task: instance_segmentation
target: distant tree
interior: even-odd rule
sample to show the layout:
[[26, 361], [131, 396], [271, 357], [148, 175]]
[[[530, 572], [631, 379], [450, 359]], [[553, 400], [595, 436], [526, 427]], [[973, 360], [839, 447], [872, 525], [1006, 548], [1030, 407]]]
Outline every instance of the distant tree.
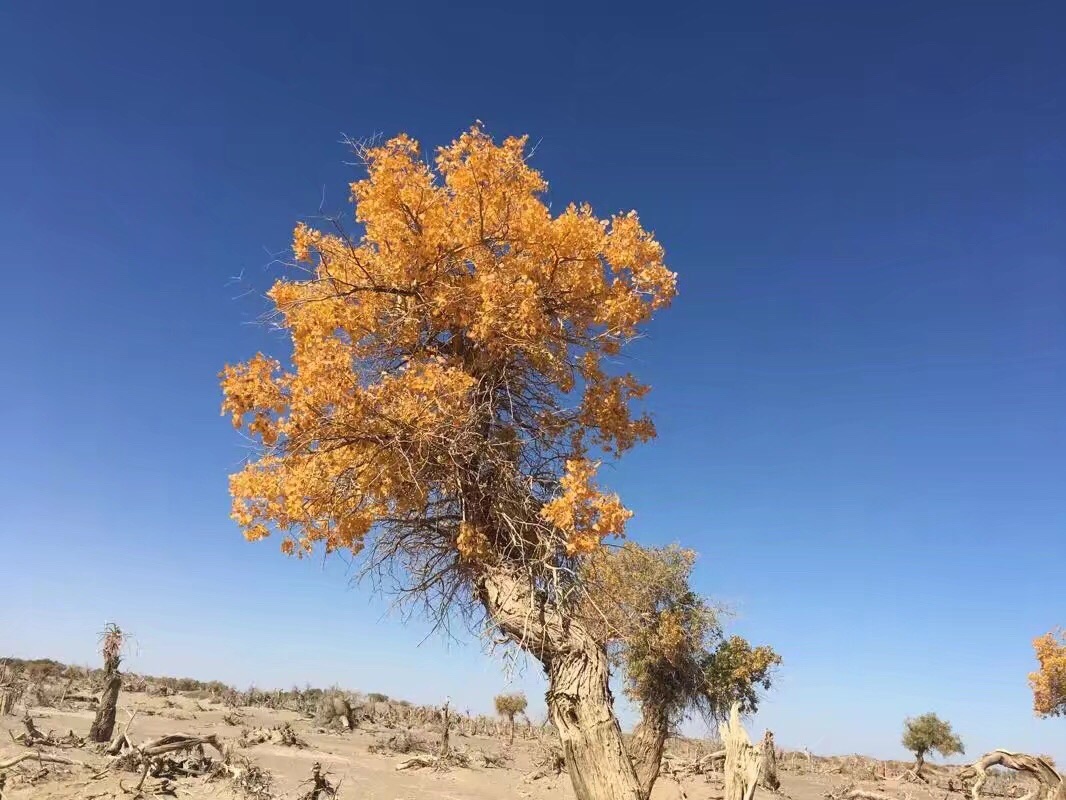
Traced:
[[513, 745], [515, 726], [515, 719], [516, 715], [524, 713], [527, 707], [527, 700], [524, 693], [518, 692], [516, 693], [502, 694], [495, 697], [495, 708], [498, 714], [506, 718], [509, 722], [509, 743]]
[[356, 147], [368, 175], [350, 186], [357, 231], [334, 219], [322, 230], [299, 224], [293, 235], [293, 264], [268, 292], [277, 326], [292, 344], [284, 362], [261, 353], [223, 371], [224, 412], [257, 441], [257, 453], [230, 481], [234, 518], [250, 541], [277, 534], [286, 554], [365, 550], [364, 574], [379, 575], [443, 626], [459, 614], [486, 630], [495, 630], [540, 661], [548, 673], [548, 703], [578, 800], [639, 800], [638, 785], [611, 702], [608, 662], [602, 646], [572, 614], [580, 562], [623, 531], [631, 512], [596, 480], [600, 464], [655, 436], [654, 424], [639, 406], [649, 387], [617, 368], [624, 349], [676, 295], [676, 275], [666, 266], [663, 248], [632, 211], [599, 218], [586, 203], [553, 208], [547, 200], [547, 182], [527, 161], [526, 137], [496, 142], [477, 125], [427, 159], [414, 140], [403, 134], [371, 148]]
[[954, 732], [950, 724], [942, 720], [934, 713], [930, 712], [915, 718], [906, 718], [902, 742], [903, 746], [914, 754], [916, 759], [916, 773], [920, 775], [925, 763], [925, 758], [929, 753], [934, 752], [946, 757], [951, 755], [965, 753], [962, 741]]
[[367, 694], [367, 700], [373, 703], [384, 703], [389, 701], [389, 697], [383, 693], [375, 692], [371, 692]]
[[1035, 714], [1042, 717], [1059, 716], [1066, 716], [1066, 630], [1057, 629], [1034, 640], [1033, 645], [1039, 666], [1038, 670], [1028, 676], [1033, 693]]
[[95, 742], [109, 742], [112, 735], [116, 717], [117, 702], [121, 688], [122, 679], [119, 667], [126, 634], [116, 625], [108, 624], [101, 636], [101, 652], [104, 662], [104, 685], [96, 714], [90, 729], [89, 738]]

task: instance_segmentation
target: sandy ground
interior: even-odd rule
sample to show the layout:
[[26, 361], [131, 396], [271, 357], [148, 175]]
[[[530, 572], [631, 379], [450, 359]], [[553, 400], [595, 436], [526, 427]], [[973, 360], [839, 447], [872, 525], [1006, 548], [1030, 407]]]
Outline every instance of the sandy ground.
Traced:
[[[372, 726], [352, 732], [318, 733], [313, 722], [293, 712], [258, 708], [241, 708], [241, 726], [230, 725], [222, 719], [231, 710], [220, 704], [181, 696], [167, 698], [127, 693], [122, 696], [117, 726], [123, 726], [130, 710], [138, 710], [128, 735], [139, 744], [170, 733], [217, 734], [221, 740], [235, 740], [243, 727], [273, 727], [288, 721], [307, 748], [257, 744], [239, 751], [274, 776], [273, 797], [296, 800], [308, 791], [312, 764], [319, 761], [342, 800], [409, 800], [425, 798], [474, 800], [574, 798], [567, 775], [531, 781], [523, 779], [531, 770], [536, 743], [519, 739], [511, 749], [502, 740], [452, 735], [453, 746], [474, 755], [480, 750], [493, 754], [508, 750], [512, 760], [506, 768], [454, 768], [447, 770], [396, 771], [395, 766], [406, 756], [370, 754], [369, 745], [395, 731]], [[110, 771], [98, 776], [107, 759], [90, 748], [44, 748], [40, 750], [86, 764], [72, 767], [26, 761], [6, 771], [8, 779], [3, 800], [42, 800], [114, 798], [134, 799], [135, 795], [122, 790], [120, 782], [129, 790], [138, 780], [137, 773]], [[912, 784], [899, 785], [893, 780], [860, 782], [844, 774], [781, 772], [784, 800], [822, 800], [827, 791], [849, 783], [911, 800], [931, 800], [935, 796]], [[661, 777], [655, 788], [652, 800], [701, 800], [722, 798], [722, 787], [715, 777], [694, 776], [681, 782]], [[29, 710], [41, 732], [88, 734], [93, 712], [34, 708]], [[203, 778], [182, 778], [172, 782], [178, 798], [214, 798], [221, 800], [244, 797], [226, 781], [210, 782]], [[28, 751], [7, 734], [23, 731], [19, 715], [0, 718], [0, 762]], [[161, 783], [149, 777], [142, 792], [148, 797]], [[420, 735], [433, 742], [438, 735], [426, 729]], [[771, 800], [776, 796], [760, 791], [757, 800]], [[934, 800], [942, 800], [943, 791], [938, 791]]]

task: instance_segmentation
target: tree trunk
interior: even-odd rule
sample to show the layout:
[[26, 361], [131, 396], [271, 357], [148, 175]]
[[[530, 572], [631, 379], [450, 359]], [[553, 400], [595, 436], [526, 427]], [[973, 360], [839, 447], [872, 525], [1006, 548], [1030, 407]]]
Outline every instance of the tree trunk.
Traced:
[[513, 745], [514, 741], [515, 731], [515, 724], [514, 715], [511, 715], [509, 719], [509, 745]]
[[121, 685], [121, 675], [116, 668], [109, 668], [105, 674], [105, 683], [96, 714], [89, 733], [90, 740], [103, 743], [110, 742], [115, 724], [117, 703]]
[[566, 618], [522, 577], [501, 567], [488, 568], [479, 578], [479, 598], [495, 624], [517, 644], [541, 662], [547, 674], [549, 687], [546, 697], [550, 717], [559, 735], [577, 800], [643, 800], [635, 773], [624, 746], [621, 730], [613, 711], [606, 653], [589, 632], [577, 622]]
[[439, 757], [443, 758], [449, 755], [450, 751], [450, 722], [449, 703], [445, 702], [441, 714], [443, 728], [440, 748], [439, 753]]
[[925, 757], [923, 752], [916, 752], [916, 763], [915, 772], [918, 777], [922, 777], [922, 772], [925, 762]]
[[645, 800], [650, 797], [652, 789], [659, 775], [664, 747], [669, 731], [669, 723], [662, 711], [646, 704], [642, 709], [642, 717], [633, 734], [629, 749], [632, 764], [638, 780], [641, 796]]
[[773, 733], [768, 730], [764, 734], [761, 757], [762, 761], [761, 768], [761, 784], [772, 791], [777, 791], [780, 787], [780, 782], [777, 773], [777, 756]]
[[725, 787], [724, 800], [752, 800], [759, 778], [761, 766], [761, 755], [751, 744], [746, 732], [740, 722], [739, 704], [734, 704], [731, 709], [729, 720], [721, 725], [721, 737], [725, 750]]

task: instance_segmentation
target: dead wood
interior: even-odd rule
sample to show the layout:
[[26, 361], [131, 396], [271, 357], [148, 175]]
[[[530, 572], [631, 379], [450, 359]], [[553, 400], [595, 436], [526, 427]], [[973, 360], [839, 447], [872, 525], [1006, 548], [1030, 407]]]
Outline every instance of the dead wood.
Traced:
[[253, 800], [272, 800], [273, 779], [272, 775], [245, 756], [235, 753], [229, 753], [224, 761], [217, 762], [212, 768], [208, 775], [208, 780], [229, 779], [233, 786], [241, 792], [246, 799]]
[[8, 769], [26, 760], [36, 760], [42, 763], [53, 763], [74, 766], [87, 766], [83, 763], [59, 756], [33, 751], [35, 752], [27, 752], [6, 761], [0, 762], [0, 770]]
[[265, 743], [278, 744], [284, 746], [303, 748], [307, 746], [307, 742], [299, 738], [289, 723], [283, 724], [269, 728], [243, 729], [238, 740], [238, 747], [247, 747]]
[[826, 793], [825, 796], [828, 800], [897, 800], [897, 798], [884, 793], [870, 791], [857, 788], [851, 785], [848, 785], [841, 788]]
[[398, 771], [410, 769], [431, 768], [438, 770], [445, 770], [451, 767], [470, 767], [469, 757], [464, 753], [456, 750], [452, 750], [445, 756], [421, 755], [408, 758], [398, 763], [395, 768]]
[[777, 765], [776, 750], [773, 733], [767, 729], [764, 735], [761, 751], [761, 757], [760, 784], [771, 791], [777, 792], [780, 788], [780, 783], [777, 773]]
[[961, 770], [956, 776], [962, 782], [974, 781], [970, 791], [973, 800], [979, 800], [981, 789], [988, 780], [988, 769], [995, 766], [1002, 767], [1026, 774], [1036, 779], [1038, 787], [1027, 795], [1025, 800], [1066, 800], [1066, 780], [1046, 758], [1001, 749], [997, 749], [986, 754]]
[[739, 703], [732, 706], [728, 721], [721, 725], [721, 736], [725, 749], [725, 800], [752, 800], [762, 770], [762, 757], [759, 749], [752, 746], [746, 732], [740, 722]]
[[322, 772], [321, 765], [319, 762], [315, 762], [312, 767], [311, 788], [308, 792], [301, 796], [301, 800], [319, 800], [320, 797], [335, 797], [337, 793], [337, 788], [333, 787]]
[[446, 700], [441, 711], [442, 729], [442, 735], [439, 753], [440, 757], [444, 759], [448, 757], [450, 750], [450, 739], [449, 739], [451, 719], [449, 709], [449, 701]]
[[478, 754], [482, 762], [482, 766], [486, 768], [501, 768], [506, 766], [510, 759], [508, 753], [488, 753], [482, 750]]
[[535, 781], [547, 777], [558, 776], [567, 769], [563, 750], [558, 745], [552, 744], [542, 746], [542, 751], [538, 758], [534, 760], [535, 769], [523, 777], [522, 781]]

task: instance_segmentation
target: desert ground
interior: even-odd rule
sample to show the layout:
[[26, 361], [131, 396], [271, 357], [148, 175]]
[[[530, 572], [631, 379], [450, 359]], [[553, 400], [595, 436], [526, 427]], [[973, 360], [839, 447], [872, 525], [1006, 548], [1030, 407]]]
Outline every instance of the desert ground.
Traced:
[[[449, 742], [452, 756], [448, 765], [401, 766], [420, 755], [431, 760], [440, 750], [443, 726], [438, 711], [389, 702], [369, 704], [378, 711], [360, 715], [352, 731], [341, 717], [324, 722], [321, 712], [243, 704], [240, 696], [219, 697], [202, 690], [161, 694], [157, 686], [121, 693], [113, 740], [125, 736], [132, 746], [108, 756], [105, 745], [86, 741], [94, 715], [92, 693], [65, 686], [40, 706], [32, 694], [0, 716], [0, 765], [26, 754], [30, 756], [0, 772], [6, 783], [0, 790], [3, 800], [169, 796], [183, 798], [287, 798], [316, 798], [312, 774], [316, 762], [329, 788], [320, 783], [318, 796], [350, 799], [412, 800], [419, 798], [494, 800], [501, 798], [573, 798], [569, 777], [550, 768], [551, 731], [519, 720], [514, 744], [509, 746], [507, 725], [484, 718], [450, 715]], [[950, 793], [961, 800], [949, 768], [928, 767], [929, 784], [914, 782], [906, 764], [858, 757], [826, 757], [780, 752], [778, 762], [780, 791], [757, 790], [757, 800], [824, 800], [864, 790], [903, 800], [944, 800]], [[672, 740], [652, 800], [722, 798], [721, 772], [700, 768], [700, 760], [715, 744], [694, 740]], [[216, 738], [228, 764], [211, 743], [172, 753], [156, 762], [138, 790], [144, 761], [136, 749], [174, 734]], [[1028, 787], [1022, 781], [985, 786], [985, 795], [1018, 796]], [[761, 733], [756, 719], [749, 727], [753, 738]], [[47, 762], [50, 756], [76, 763]]]

